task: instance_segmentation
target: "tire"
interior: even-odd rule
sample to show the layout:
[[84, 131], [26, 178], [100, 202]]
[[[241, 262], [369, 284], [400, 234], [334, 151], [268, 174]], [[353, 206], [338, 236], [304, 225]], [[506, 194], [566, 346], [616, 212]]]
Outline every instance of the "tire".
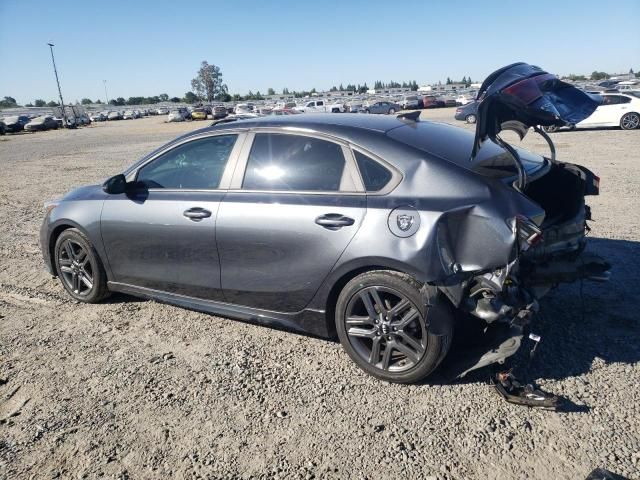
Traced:
[[635, 129], [640, 128], [640, 114], [633, 112], [629, 112], [624, 115], [621, 119], [620, 124], [621, 129], [626, 130], [631, 130]]
[[94, 247], [85, 235], [77, 229], [72, 228], [63, 231], [56, 240], [54, 251], [54, 263], [56, 271], [63, 286], [69, 295], [76, 300], [85, 303], [97, 303], [110, 295], [107, 286], [107, 277], [102, 263]]
[[365, 113], [370, 114], [370, 110], [369, 109], [365, 109]]
[[[448, 350], [453, 333], [453, 316], [448, 304], [435, 288], [421, 284], [408, 275], [397, 272], [380, 270], [363, 273], [347, 283], [339, 295], [335, 311], [336, 329], [342, 346], [353, 361], [365, 372], [379, 379], [395, 383], [416, 383], [428, 376], [444, 358]], [[429, 327], [436, 318], [446, 331], [444, 335], [432, 335]], [[384, 313], [391, 313], [390, 318]]]
[[475, 114], [468, 114], [465, 119], [468, 124], [475, 124], [477, 120], [477, 119]]
[[559, 128], [555, 125], [550, 125], [548, 126], [544, 126], [543, 129], [546, 133], [552, 133], [557, 131], [558, 129]]
[[390, 108], [388, 112], [388, 114], [392, 115], [393, 114], [395, 113], [395, 109], [394, 108]]

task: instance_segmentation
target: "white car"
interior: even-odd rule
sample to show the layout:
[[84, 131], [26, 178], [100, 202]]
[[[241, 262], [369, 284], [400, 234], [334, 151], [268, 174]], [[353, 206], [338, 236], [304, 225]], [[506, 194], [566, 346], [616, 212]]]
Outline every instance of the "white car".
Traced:
[[[593, 114], [581, 122], [570, 128], [581, 127], [616, 127], [618, 126], [624, 130], [631, 130], [640, 128], [640, 94], [622, 93], [602, 93], [603, 103], [595, 110]], [[557, 127], [545, 127], [546, 131], [551, 132], [557, 130]]]
[[459, 95], [456, 99], [456, 104], [460, 105], [458, 106], [463, 106], [468, 104], [474, 101], [473, 97], [469, 95]]
[[168, 115], [167, 120], [167, 122], [181, 122], [185, 121], [186, 117], [185, 112], [181, 110], [171, 110]]
[[344, 105], [340, 103], [329, 104], [324, 100], [312, 100], [314, 101], [309, 101], [303, 106], [297, 106], [293, 109], [302, 113], [324, 113], [328, 112], [333, 113], [340, 113], [344, 112]]

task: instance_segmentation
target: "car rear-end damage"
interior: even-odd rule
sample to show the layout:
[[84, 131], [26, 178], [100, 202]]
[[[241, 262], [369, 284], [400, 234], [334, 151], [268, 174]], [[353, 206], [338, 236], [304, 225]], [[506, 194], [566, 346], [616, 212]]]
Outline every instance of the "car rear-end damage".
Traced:
[[[457, 362], [448, 373], [460, 377], [472, 370], [507, 359], [519, 349], [528, 326], [540, 307], [539, 300], [551, 289], [559, 284], [585, 280], [607, 281], [611, 266], [603, 259], [587, 250], [586, 236], [591, 212], [584, 199], [599, 193], [599, 177], [583, 166], [555, 161], [555, 146], [538, 126], [576, 122], [580, 117], [589, 115], [598, 106], [598, 99], [580, 92], [536, 67], [524, 64], [513, 64], [489, 76], [479, 93], [478, 120], [474, 141], [470, 142], [466, 132], [447, 133], [450, 142], [436, 142], [425, 137], [437, 138], [447, 126], [439, 125], [402, 127], [387, 133], [394, 139], [427, 152], [432, 157], [455, 163], [484, 178], [489, 194], [487, 198], [442, 210], [433, 225], [427, 253], [430, 265], [437, 265], [439, 270], [426, 273], [423, 280], [435, 286], [447, 297], [465, 326], [472, 325], [473, 341], [455, 353]], [[502, 130], [515, 130], [522, 138], [530, 128], [543, 135], [551, 147], [550, 158], [542, 157], [513, 147], [500, 137]]]

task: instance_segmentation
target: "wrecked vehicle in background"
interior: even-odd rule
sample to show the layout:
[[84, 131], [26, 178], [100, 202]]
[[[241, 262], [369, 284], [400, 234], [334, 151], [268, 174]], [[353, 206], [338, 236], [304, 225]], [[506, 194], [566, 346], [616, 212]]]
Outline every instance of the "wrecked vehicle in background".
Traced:
[[480, 90], [476, 134], [449, 125], [419, 121], [419, 111], [392, 116], [315, 114], [250, 118], [203, 128], [168, 143], [101, 185], [85, 186], [48, 205], [41, 233], [41, 247], [47, 267], [76, 301], [99, 302], [111, 292], [124, 292], [203, 311], [329, 337], [337, 335], [349, 356], [367, 373], [389, 382], [416, 383], [431, 373], [448, 354], [461, 319], [470, 319], [485, 342], [479, 349], [464, 351], [457, 375], [509, 358], [517, 351], [540, 298], [554, 285], [586, 278], [607, 280], [609, 264], [584, 252], [586, 222], [591, 216], [584, 197], [598, 194], [599, 178], [585, 167], [556, 161], [553, 149], [549, 158], [514, 148], [499, 136], [505, 127], [524, 135], [531, 126], [571, 123], [592, 112], [599, 102], [535, 67], [517, 63], [491, 75]]

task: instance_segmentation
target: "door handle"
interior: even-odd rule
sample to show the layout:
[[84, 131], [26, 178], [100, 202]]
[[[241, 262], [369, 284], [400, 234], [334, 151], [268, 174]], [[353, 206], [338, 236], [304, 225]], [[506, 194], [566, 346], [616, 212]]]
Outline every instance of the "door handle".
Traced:
[[200, 207], [193, 207], [183, 212], [183, 215], [193, 221], [198, 222], [205, 218], [211, 217], [212, 213], [210, 211]]
[[355, 222], [355, 220], [349, 217], [336, 213], [328, 213], [320, 216], [315, 219], [315, 223], [325, 228], [329, 229], [334, 230], [347, 226], [353, 225]]

